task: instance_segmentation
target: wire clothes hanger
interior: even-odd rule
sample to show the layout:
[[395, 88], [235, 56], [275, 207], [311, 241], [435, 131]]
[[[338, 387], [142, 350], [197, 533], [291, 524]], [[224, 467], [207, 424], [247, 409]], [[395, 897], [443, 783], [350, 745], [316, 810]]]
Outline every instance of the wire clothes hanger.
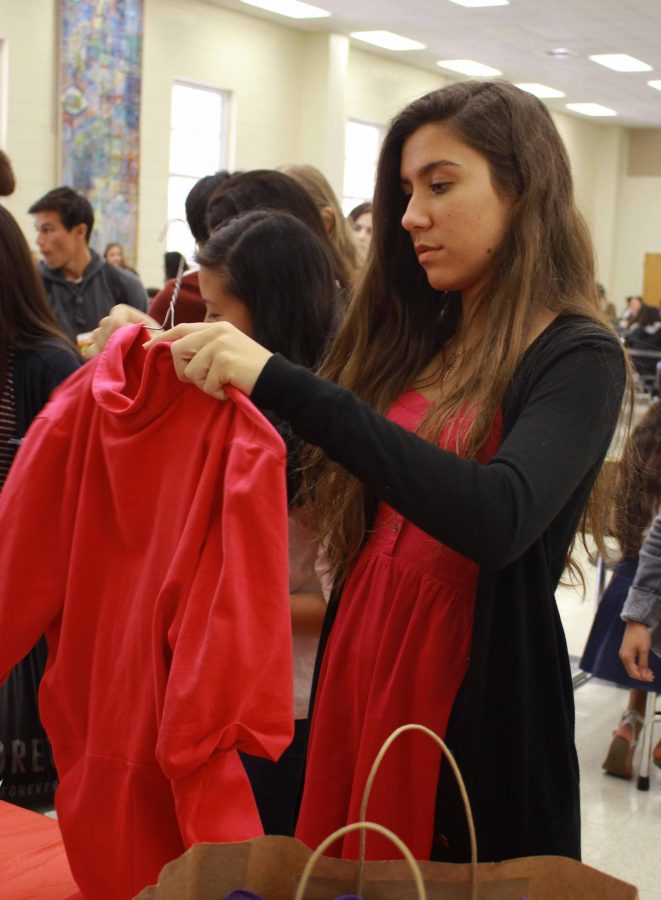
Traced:
[[[157, 326], [144, 325], [145, 329], [156, 331], [166, 330], [175, 326], [175, 313], [176, 305], [185, 269], [186, 263], [185, 257], [181, 253], [179, 261], [171, 298], [162, 324]], [[167, 221], [159, 237], [159, 242], [164, 239], [171, 224], [176, 222], [187, 224], [185, 221], [179, 218], [174, 218]]]

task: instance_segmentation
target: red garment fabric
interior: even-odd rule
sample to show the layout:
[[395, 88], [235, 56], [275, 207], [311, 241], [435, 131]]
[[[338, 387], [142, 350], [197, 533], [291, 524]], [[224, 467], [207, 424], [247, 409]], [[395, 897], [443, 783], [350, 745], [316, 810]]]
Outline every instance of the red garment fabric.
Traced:
[[1, 897], [5, 900], [63, 900], [70, 897], [74, 892], [79, 896], [69, 867], [57, 822], [46, 816], [20, 808], [11, 803], [0, 801], [0, 871], [2, 878]]
[[[349, 574], [325, 652], [313, 710], [305, 783], [296, 836], [312, 848], [339, 827], [359, 819], [360, 806], [369, 771], [384, 741], [398, 727], [412, 722], [428, 726], [443, 738], [453, 703], [467, 668], [471, 640], [475, 595], [479, 566], [415, 527], [385, 503], [380, 503], [370, 537]], [[368, 804], [367, 818], [385, 825], [405, 841], [416, 859], [429, 859], [432, 847], [440, 753], [435, 743], [422, 734], [406, 733], [393, 744], [380, 767]], [[392, 405], [387, 418], [409, 430], [414, 430], [429, 408], [429, 403], [418, 391], [408, 390]], [[388, 859], [394, 857], [391, 843], [370, 833], [366, 839], [367, 859]], [[359, 836], [348, 835], [329, 850], [345, 858], [358, 858]], [[439, 446], [455, 450], [460, 429], [457, 423], [450, 423], [440, 436]], [[485, 463], [497, 448], [500, 432], [499, 420], [480, 459]]]
[[40, 708], [61, 780], [55, 802], [72, 872], [84, 895], [92, 900], [125, 900], [156, 879], [162, 866], [197, 841], [240, 841], [262, 833], [258, 812], [236, 749], [277, 760], [293, 734], [291, 633], [287, 565], [287, 513], [284, 442], [248, 399], [234, 390], [224, 404], [177, 380], [167, 343], [144, 351], [142, 344], [150, 335], [138, 325], [117, 332], [104, 354], [77, 371], [58, 390], [30, 428], [0, 497], [0, 679], [45, 631], [50, 653], [40, 692]]
[[[206, 313], [206, 307], [202, 298], [199, 286], [198, 270], [184, 274], [182, 278], [179, 292], [175, 306], [175, 324], [204, 321]], [[176, 279], [171, 279], [165, 285], [155, 296], [151, 301], [148, 310], [150, 316], [160, 323], [164, 322], [172, 296]]]

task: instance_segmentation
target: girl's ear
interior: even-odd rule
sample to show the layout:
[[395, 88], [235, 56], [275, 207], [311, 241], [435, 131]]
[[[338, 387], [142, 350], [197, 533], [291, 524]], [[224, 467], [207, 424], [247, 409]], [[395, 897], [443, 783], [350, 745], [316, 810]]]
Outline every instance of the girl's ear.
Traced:
[[319, 210], [325, 229], [328, 234], [332, 232], [335, 225], [335, 215], [333, 209], [328, 206], [322, 206]]

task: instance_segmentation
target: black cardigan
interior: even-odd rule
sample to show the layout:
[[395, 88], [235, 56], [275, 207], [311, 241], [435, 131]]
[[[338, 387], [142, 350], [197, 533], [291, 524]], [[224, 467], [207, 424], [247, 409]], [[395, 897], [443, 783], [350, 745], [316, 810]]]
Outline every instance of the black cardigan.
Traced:
[[[625, 384], [624, 352], [614, 336], [599, 325], [577, 317], [559, 317], [531, 344], [520, 364], [503, 403], [502, 443], [487, 465], [463, 459], [387, 421], [350, 393], [276, 356], [270, 358], [253, 391], [252, 401], [289, 421], [300, 438], [317, 445], [361, 480], [370, 492], [438, 540], [480, 564], [470, 664], [452, 713], [445, 739], [459, 762], [473, 807], [482, 861], [538, 854], [557, 854], [580, 858], [578, 767], [573, 738], [574, 714], [572, 685], [565, 639], [554, 596], [572, 538], [593, 483], [607, 451], [616, 424]], [[440, 768], [434, 858], [461, 861], [469, 859], [468, 831], [448, 765]], [[330, 629], [341, 597], [330, 606], [325, 633]]]
[[82, 364], [82, 360], [64, 342], [53, 339], [42, 342], [29, 349], [16, 350], [14, 356], [13, 381], [16, 409], [16, 424], [17, 438], [22, 439], [33, 419], [46, 403], [55, 387]]

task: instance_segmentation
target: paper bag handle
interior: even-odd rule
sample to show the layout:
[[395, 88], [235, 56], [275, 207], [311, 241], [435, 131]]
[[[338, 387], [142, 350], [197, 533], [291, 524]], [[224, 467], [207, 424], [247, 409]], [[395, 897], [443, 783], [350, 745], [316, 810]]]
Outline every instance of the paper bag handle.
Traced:
[[[443, 740], [433, 731], [425, 726], [418, 724], [407, 724], [396, 729], [385, 741], [375, 759], [366, 782], [360, 812], [360, 819], [364, 821], [366, 817], [367, 806], [373, 783], [383, 758], [392, 744], [401, 734], [411, 731], [416, 731], [424, 733], [437, 743], [447, 758], [455, 777], [463, 802], [468, 824], [471, 849], [471, 900], [477, 900], [478, 896], [477, 865], [477, 843], [473, 816], [465, 785], [458, 766], [452, 754]], [[364, 879], [363, 874], [366, 834], [362, 831], [360, 841], [360, 860], [358, 894], [361, 893]]]
[[[394, 833], [380, 824], [366, 821], [360, 821], [345, 826], [335, 831], [320, 843], [309, 859], [304, 869], [293, 900], [304, 900], [305, 892], [314, 867], [325, 850], [341, 837], [352, 832], [359, 830], [364, 835], [367, 830], [375, 831], [390, 840], [402, 854], [410, 866], [419, 900], [427, 900], [426, 890], [419, 866], [406, 844]], [[361, 863], [360, 875], [361, 881], [358, 893], [362, 893], [362, 861]]]

